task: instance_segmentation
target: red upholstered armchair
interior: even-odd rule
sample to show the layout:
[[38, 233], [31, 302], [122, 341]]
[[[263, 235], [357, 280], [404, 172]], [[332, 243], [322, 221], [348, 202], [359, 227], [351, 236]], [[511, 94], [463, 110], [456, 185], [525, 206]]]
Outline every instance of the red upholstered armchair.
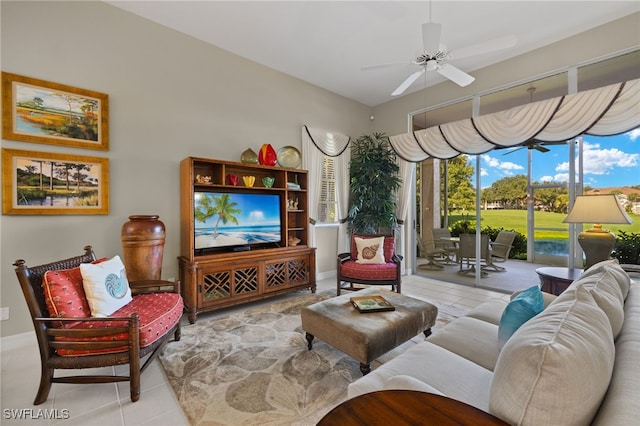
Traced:
[[395, 253], [395, 238], [391, 236], [365, 236], [353, 235], [351, 239], [351, 253], [340, 253], [337, 258], [337, 295], [340, 295], [342, 290], [360, 290], [353, 284], [372, 285], [391, 285], [391, 290], [401, 293], [401, 266], [402, 256]]
[[[176, 340], [180, 340], [180, 318], [183, 312], [183, 302], [179, 292], [179, 283], [159, 280], [128, 282], [133, 300], [106, 317], [97, 317], [89, 309], [79, 265], [96, 265], [104, 259], [97, 260], [90, 245], [86, 246], [82, 255], [29, 268], [21, 258], [14, 263], [16, 273], [27, 303], [35, 329], [41, 360], [41, 379], [34, 405], [43, 404], [47, 399], [52, 383], [99, 383], [129, 381], [131, 401], [138, 401], [140, 394], [140, 375], [153, 360], [159, 348], [173, 335]], [[129, 364], [129, 375], [74, 375], [55, 377], [55, 369], [84, 369], [118, 365]], [[115, 287], [121, 286], [111, 274], [104, 283], [109, 285], [109, 291], [113, 293]], [[140, 360], [149, 354], [142, 367]]]

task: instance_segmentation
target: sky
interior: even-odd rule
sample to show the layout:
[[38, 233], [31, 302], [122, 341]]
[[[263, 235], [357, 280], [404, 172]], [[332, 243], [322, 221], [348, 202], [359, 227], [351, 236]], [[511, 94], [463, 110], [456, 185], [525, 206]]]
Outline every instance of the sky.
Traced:
[[[625, 186], [640, 185], [640, 127], [627, 133], [615, 136], [605, 137], [583, 136], [584, 158], [583, 164], [585, 185], [594, 188], [603, 188]], [[494, 150], [481, 155], [481, 184], [483, 188], [491, 186], [492, 183], [505, 177], [527, 174], [527, 149], [523, 149], [514, 152], [510, 149]], [[569, 171], [568, 148], [562, 145], [546, 146], [552, 150], [543, 154], [534, 149], [532, 163], [532, 180], [539, 182], [559, 182], [568, 181]], [[475, 158], [471, 157], [471, 161], [475, 166]]]

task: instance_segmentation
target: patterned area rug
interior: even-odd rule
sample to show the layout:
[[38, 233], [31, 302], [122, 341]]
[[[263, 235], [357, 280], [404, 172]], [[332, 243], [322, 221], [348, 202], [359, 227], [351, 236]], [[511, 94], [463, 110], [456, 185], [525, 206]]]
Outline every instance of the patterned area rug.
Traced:
[[[264, 305], [216, 319], [200, 320], [193, 325], [183, 326], [181, 341], [168, 344], [160, 356], [161, 364], [191, 425], [314, 425], [331, 409], [346, 399], [348, 385], [360, 377], [359, 363], [316, 338], [312, 351], [307, 350], [304, 332], [301, 328], [300, 311], [303, 307], [334, 296], [334, 291], [325, 291], [317, 294], [303, 293], [297, 297]], [[391, 359], [412, 345], [424, 340], [424, 335], [419, 335], [372, 363], [372, 369]], [[436, 328], [441, 327], [464, 312], [450, 306], [440, 306]]]

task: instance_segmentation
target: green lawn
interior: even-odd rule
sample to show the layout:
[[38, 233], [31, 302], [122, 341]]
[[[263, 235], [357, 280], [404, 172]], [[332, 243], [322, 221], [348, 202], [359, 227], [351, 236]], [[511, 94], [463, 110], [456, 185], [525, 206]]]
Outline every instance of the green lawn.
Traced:
[[[526, 210], [483, 210], [481, 213], [482, 219], [481, 223], [482, 227], [489, 226], [493, 228], [497, 228], [512, 229], [526, 236], [526, 222], [527, 214]], [[538, 228], [558, 228], [567, 229], [569, 225], [562, 223], [567, 214], [546, 212], [535, 212], [535, 226]], [[640, 233], [640, 215], [634, 214], [628, 214], [634, 223], [627, 225], [603, 225], [604, 228], [616, 233], [621, 230], [634, 233]], [[536, 231], [536, 238], [567, 238], [566, 232], [541, 231]], [[462, 214], [456, 212], [449, 216], [449, 225], [463, 218]], [[467, 213], [467, 218], [475, 219], [475, 211]], [[591, 224], [585, 224], [585, 229], [591, 228]]]

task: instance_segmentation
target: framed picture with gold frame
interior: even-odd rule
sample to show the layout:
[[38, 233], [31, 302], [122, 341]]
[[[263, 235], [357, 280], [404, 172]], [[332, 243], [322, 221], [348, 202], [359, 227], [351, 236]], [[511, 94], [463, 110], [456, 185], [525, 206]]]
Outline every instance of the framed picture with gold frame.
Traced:
[[97, 92], [8, 73], [2, 71], [2, 138], [9, 140], [100, 150], [109, 150], [108, 113], [108, 95]]
[[10, 215], [95, 215], [109, 213], [109, 161], [105, 158], [19, 150], [2, 148], [2, 213]]

